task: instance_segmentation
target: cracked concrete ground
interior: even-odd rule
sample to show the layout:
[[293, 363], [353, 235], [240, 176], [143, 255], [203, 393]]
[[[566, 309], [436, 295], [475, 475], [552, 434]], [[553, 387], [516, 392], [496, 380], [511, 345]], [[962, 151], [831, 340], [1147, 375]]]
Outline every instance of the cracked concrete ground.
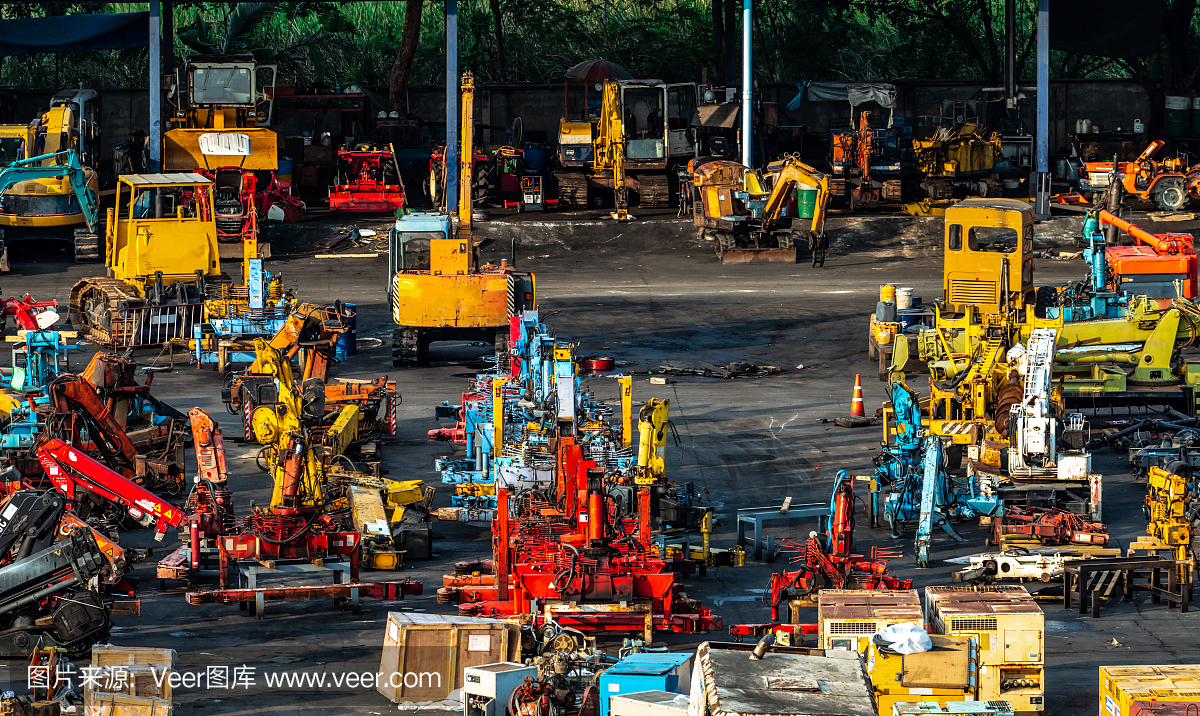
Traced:
[[[866, 324], [882, 282], [915, 287], [915, 294], [932, 299], [940, 293], [939, 219], [835, 217], [830, 221], [831, 254], [823, 269], [781, 264], [722, 266], [689, 225], [665, 215], [619, 227], [582, 213], [567, 223], [526, 216], [479, 226], [485, 260], [516, 256], [520, 266], [537, 272], [543, 320], [584, 354], [613, 355], [620, 370], [636, 373], [634, 398], [667, 397], [682, 442], [666, 451], [671, 480], [694, 482], [722, 519], [713, 543], [731, 546], [736, 508], [776, 504], [789, 495], [795, 503], [826, 503], [837, 469], [868, 476], [880, 437], [877, 427], [851, 431], [816, 421], [849, 413], [854, 374], [861, 374], [869, 412], [886, 396], [866, 353]], [[254, 667], [256, 685], [236, 690], [181, 688], [174, 692], [180, 714], [382, 714], [397, 710], [372, 688], [333, 687], [333, 674], [376, 671], [388, 610], [454, 611], [433, 599], [443, 574], [454, 560], [489, 556], [491, 534], [483, 526], [437, 523], [436, 560], [409, 564], [402, 574], [424, 582], [426, 594], [399, 602], [368, 602], [360, 615], [333, 609], [327, 602], [270, 603], [264, 621], [249, 619], [235, 607], [186, 605], [181, 588], [160, 589], [151, 565], [141, 565], [143, 613], [140, 618], [118, 617], [113, 644], [174, 647], [185, 672], [225, 665]], [[333, 230], [330, 221], [275, 228], [276, 258], [269, 263], [303, 299], [357, 302], [359, 336], [383, 342], [334, 368], [334, 375], [363, 379], [391, 373], [403, 394], [399, 437], [385, 446], [385, 466], [392, 478], [437, 480], [432, 461], [448, 448], [425, 439], [436, 403], [458, 400], [481, 349], [463, 345], [435, 346], [433, 367], [401, 372], [391, 369], [388, 344], [391, 328], [384, 297], [386, 257], [317, 259], [306, 245]], [[1135, 604], [1110, 603], [1096, 621], [1046, 603], [1047, 712], [1058, 715], [1094, 713], [1096, 708], [1098, 665], [1176, 662], [1193, 659], [1197, 618], [1139, 598]], [[765, 621], [770, 615], [760, 596], [775, 566], [749, 560], [743, 569], [721, 570], [690, 579], [685, 589], [731, 623]], [[0, 277], [5, 296], [28, 293], [65, 304], [71, 285], [96, 267], [71, 264], [55, 246], [32, 243], [13, 247], [13, 272]], [[961, 525], [962, 545], [935, 533], [932, 568], [920, 571], [913, 566], [911, 537], [893, 542], [886, 530], [871, 530], [860, 511], [857, 547], [896, 546], [905, 553], [891, 568], [920, 587], [950, 582], [948, 558], [980, 551], [985, 533], [976, 525]], [[1139, 509], [1145, 486], [1132, 482], [1119, 455], [1098, 454], [1097, 469], [1105, 475], [1105, 517], [1118, 544], [1126, 545], [1145, 529]], [[219, 402], [221, 376], [180, 363], [176, 372], [155, 378], [155, 394], [183, 411], [199, 405], [230, 426], [237, 424]], [[719, 365], [732, 360], [761, 361], [782, 367], [780, 375], [754, 380], [675, 378], [667, 386], [650, 385], [646, 375], [667, 360], [679, 365], [701, 360]], [[238, 509], [269, 501], [269, 479], [254, 467], [252, 449], [229, 440], [228, 448]], [[1083, 262], [1037, 260], [1039, 286], [1084, 276]], [[265, 674], [291, 670], [330, 678], [325, 687], [267, 687]], [[725, 635], [664, 635], [658, 639], [678, 650]], [[1069, 246], [1078, 217], [1055, 222], [1059, 247]], [[779, 538], [803, 539], [814, 524], [770, 529]], [[593, 379], [589, 385], [600, 397], [617, 398], [615, 380]], [[24, 665], [8, 663], [0, 677], [23, 689]], [[151, 546], [150, 531], [124, 534], [125, 545]], [[436, 505], [448, 504], [450, 489], [439, 485]], [[387, 580], [395, 573], [364, 573], [366, 579]], [[84, 366], [87, 355], [75, 355], [72, 366]], [[925, 386], [924, 376], [912, 376], [910, 385]], [[156, 354], [143, 351], [138, 360], [152, 362]], [[385, 221], [359, 223], [383, 230]]]

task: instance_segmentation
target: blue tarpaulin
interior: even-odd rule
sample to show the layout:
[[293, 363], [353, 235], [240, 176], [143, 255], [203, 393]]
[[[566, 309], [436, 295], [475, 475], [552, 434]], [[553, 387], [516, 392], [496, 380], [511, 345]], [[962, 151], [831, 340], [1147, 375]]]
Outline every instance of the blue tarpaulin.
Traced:
[[149, 44], [149, 12], [66, 15], [0, 20], [0, 57], [29, 54], [98, 49], [115, 49], [145, 46]]

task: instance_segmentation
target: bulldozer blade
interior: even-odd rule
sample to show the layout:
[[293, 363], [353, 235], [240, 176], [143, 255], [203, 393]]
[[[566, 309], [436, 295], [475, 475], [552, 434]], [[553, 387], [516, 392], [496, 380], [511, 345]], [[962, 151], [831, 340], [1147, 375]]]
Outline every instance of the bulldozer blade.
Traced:
[[781, 263], [797, 263], [797, 249], [763, 248], [737, 248], [725, 250], [721, 256], [721, 264], [760, 263], [764, 262]]

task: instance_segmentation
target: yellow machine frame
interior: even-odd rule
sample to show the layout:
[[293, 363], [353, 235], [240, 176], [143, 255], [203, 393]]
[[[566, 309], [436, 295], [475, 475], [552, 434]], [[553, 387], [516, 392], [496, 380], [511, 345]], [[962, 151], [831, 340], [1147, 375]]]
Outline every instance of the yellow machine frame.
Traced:
[[669, 409], [669, 399], [650, 399], [639, 412], [638, 474], [634, 483], [641, 485], [653, 485], [663, 481], [665, 476], [665, 448]]

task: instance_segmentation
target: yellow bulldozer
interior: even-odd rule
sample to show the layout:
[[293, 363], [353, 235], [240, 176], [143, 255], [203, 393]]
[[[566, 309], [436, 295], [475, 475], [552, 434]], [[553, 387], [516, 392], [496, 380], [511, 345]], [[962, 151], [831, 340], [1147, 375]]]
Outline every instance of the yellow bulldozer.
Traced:
[[772, 262], [797, 262], [797, 243], [806, 243], [811, 251], [813, 267], [823, 265], [828, 244], [824, 226], [829, 195], [829, 177], [793, 157], [771, 163], [762, 174], [733, 161], [705, 159], [696, 159], [689, 163], [691, 191], [689, 197], [694, 223], [702, 237], [713, 240], [716, 253], [723, 263]]

